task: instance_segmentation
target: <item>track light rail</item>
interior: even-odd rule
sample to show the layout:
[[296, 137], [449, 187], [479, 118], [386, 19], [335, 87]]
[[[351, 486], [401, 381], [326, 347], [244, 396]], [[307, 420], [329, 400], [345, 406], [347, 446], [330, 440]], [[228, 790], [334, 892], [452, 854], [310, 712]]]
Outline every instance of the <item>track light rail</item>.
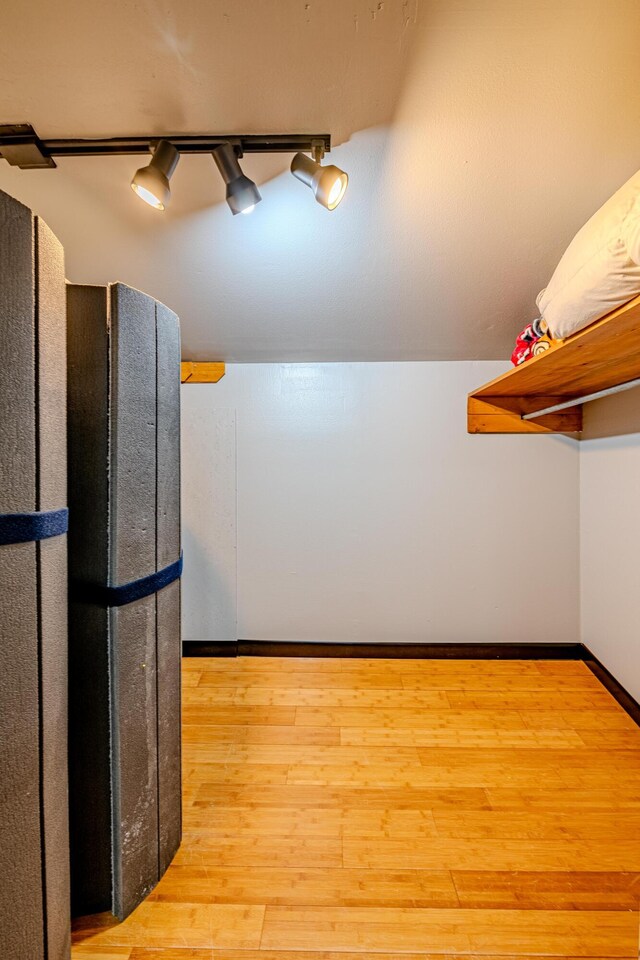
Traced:
[[161, 140], [169, 141], [182, 154], [209, 154], [218, 146], [225, 143], [231, 143], [239, 157], [251, 153], [283, 153], [312, 152], [319, 141], [327, 154], [331, 148], [331, 134], [246, 134], [158, 135], [99, 138], [69, 138], [41, 140], [30, 124], [0, 124], [0, 155], [10, 163], [23, 169], [49, 167], [55, 167], [54, 157], [74, 157], [148, 154], [150, 146]]
[[331, 134], [234, 134], [170, 135], [139, 137], [133, 136], [83, 139], [71, 138], [41, 140], [31, 124], [0, 124], [0, 157], [22, 170], [56, 168], [54, 157], [126, 156], [146, 155], [149, 161], [136, 171], [130, 185], [139, 198], [155, 209], [164, 211], [171, 198], [170, 181], [182, 154], [210, 154], [226, 184], [226, 200], [233, 214], [250, 214], [262, 199], [257, 186], [242, 170], [239, 161], [246, 153], [294, 153], [290, 172], [311, 189], [317, 202], [329, 210], [334, 210], [341, 202], [348, 184], [348, 174], [333, 164], [321, 164], [324, 157], [331, 149]]

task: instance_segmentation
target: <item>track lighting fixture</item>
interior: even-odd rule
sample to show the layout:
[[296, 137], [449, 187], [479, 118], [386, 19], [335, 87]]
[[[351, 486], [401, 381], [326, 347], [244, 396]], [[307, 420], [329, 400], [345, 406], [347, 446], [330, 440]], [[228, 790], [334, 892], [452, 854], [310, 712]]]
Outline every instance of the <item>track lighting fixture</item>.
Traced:
[[314, 148], [315, 160], [300, 152], [294, 156], [291, 166], [291, 171], [294, 176], [311, 188], [318, 203], [322, 205], [329, 210], [335, 209], [343, 199], [348, 183], [348, 175], [333, 164], [324, 166], [319, 162], [322, 158], [323, 150]]
[[153, 151], [153, 156], [148, 165], [137, 170], [131, 182], [131, 187], [140, 198], [155, 209], [164, 210], [170, 199], [170, 187], [169, 182], [179, 160], [179, 152], [173, 144], [166, 140], [160, 140]]
[[255, 206], [262, 198], [255, 183], [242, 173], [235, 147], [229, 142], [218, 145], [212, 152], [213, 158], [221, 174], [226, 185], [226, 200], [233, 214], [243, 213], [247, 214], [253, 211]]
[[147, 137], [117, 137], [102, 139], [75, 139], [41, 140], [30, 123], [0, 124], [0, 158], [21, 169], [56, 168], [54, 157], [79, 157], [146, 154], [152, 149], [152, 157], [147, 165], [137, 170], [131, 182], [131, 187], [141, 199], [156, 209], [164, 210], [170, 199], [170, 180], [182, 154], [211, 154], [226, 184], [226, 200], [233, 214], [250, 213], [261, 198], [256, 184], [243, 174], [238, 160], [248, 153], [295, 153], [290, 169], [294, 176], [311, 188], [317, 201], [331, 211], [342, 201], [348, 182], [348, 174], [333, 165], [322, 166], [321, 161], [331, 148], [331, 137], [327, 134], [168, 135], [154, 142]]

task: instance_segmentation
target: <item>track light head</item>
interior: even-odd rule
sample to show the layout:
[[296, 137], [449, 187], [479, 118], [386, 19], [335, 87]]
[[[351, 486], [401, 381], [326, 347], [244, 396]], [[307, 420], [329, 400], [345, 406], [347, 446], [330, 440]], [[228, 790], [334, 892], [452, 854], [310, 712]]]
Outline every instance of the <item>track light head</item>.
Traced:
[[291, 166], [291, 171], [294, 176], [311, 188], [317, 201], [329, 210], [335, 209], [343, 199], [348, 183], [348, 175], [333, 164], [324, 166], [300, 152], [295, 154]]
[[173, 144], [166, 140], [161, 140], [156, 146], [151, 160], [148, 165], [137, 170], [131, 182], [131, 187], [138, 196], [148, 204], [156, 209], [164, 210], [170, 201], [170, 187], [169, 182], [179, 160], [179, 152]]
[[234, 216], [240, 213], [248, 214], [253, 211], [255, 206], [262, 198], [255, 183], [243, 174], [233, 145], [229, 142], [225, 142], [215, 148], [212, 153], [213, 158], [226, 184], [226, 200]]

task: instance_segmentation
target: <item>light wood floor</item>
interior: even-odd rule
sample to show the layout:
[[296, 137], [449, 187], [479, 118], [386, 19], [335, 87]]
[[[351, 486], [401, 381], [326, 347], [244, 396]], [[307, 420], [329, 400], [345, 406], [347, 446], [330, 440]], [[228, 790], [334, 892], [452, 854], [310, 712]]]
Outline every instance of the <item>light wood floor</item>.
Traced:
[[640, 891], [640, 731], [581, 662], [316, 660], [249, 658], [184, 660], [184, 841], [173, 865], [149, 899], [121, 926], [103, 917], [81, 920], [75, 931], [74, 960], [425, 960], [444, 957], [523, 958], [528, 956], [637, 959]]

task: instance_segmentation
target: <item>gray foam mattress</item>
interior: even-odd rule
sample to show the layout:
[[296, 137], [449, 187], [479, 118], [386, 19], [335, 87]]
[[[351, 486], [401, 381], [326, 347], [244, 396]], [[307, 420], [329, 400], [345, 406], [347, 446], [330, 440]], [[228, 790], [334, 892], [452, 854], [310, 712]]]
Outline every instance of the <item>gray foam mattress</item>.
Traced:
[[180, 581], [175, 581], [157, 593], [117, 607], [83, 601], [82, 585], [120, 586], [142, 578], [176, 561], [180, 552], [179, 386], [180, 382], [180, 346], [178, 318], [163, 305], [138, 291], [119, 283], [105, 286], [67, 286], [69, 394], [68, 398], [69, 440], [70, 574], [74, 588], [70, 605], [70, 796], [72, 907], [75, 915], [107, 910], [125, 918], [158, 882], [179, 846], [181, 834], [180, 738]]
[[[37, 541], [3, 543], [0, 552], [0, 954], [12, 960], [67, 960], [70, 951], [67, 781], [67, 539], [64, 534]], [[62, 247], [45, 224], [23, 205], [0, 191], [0, 503], [0, 515], [59, 510], [67, 505], [66, 474], [66, 366], [64, 261]]]

